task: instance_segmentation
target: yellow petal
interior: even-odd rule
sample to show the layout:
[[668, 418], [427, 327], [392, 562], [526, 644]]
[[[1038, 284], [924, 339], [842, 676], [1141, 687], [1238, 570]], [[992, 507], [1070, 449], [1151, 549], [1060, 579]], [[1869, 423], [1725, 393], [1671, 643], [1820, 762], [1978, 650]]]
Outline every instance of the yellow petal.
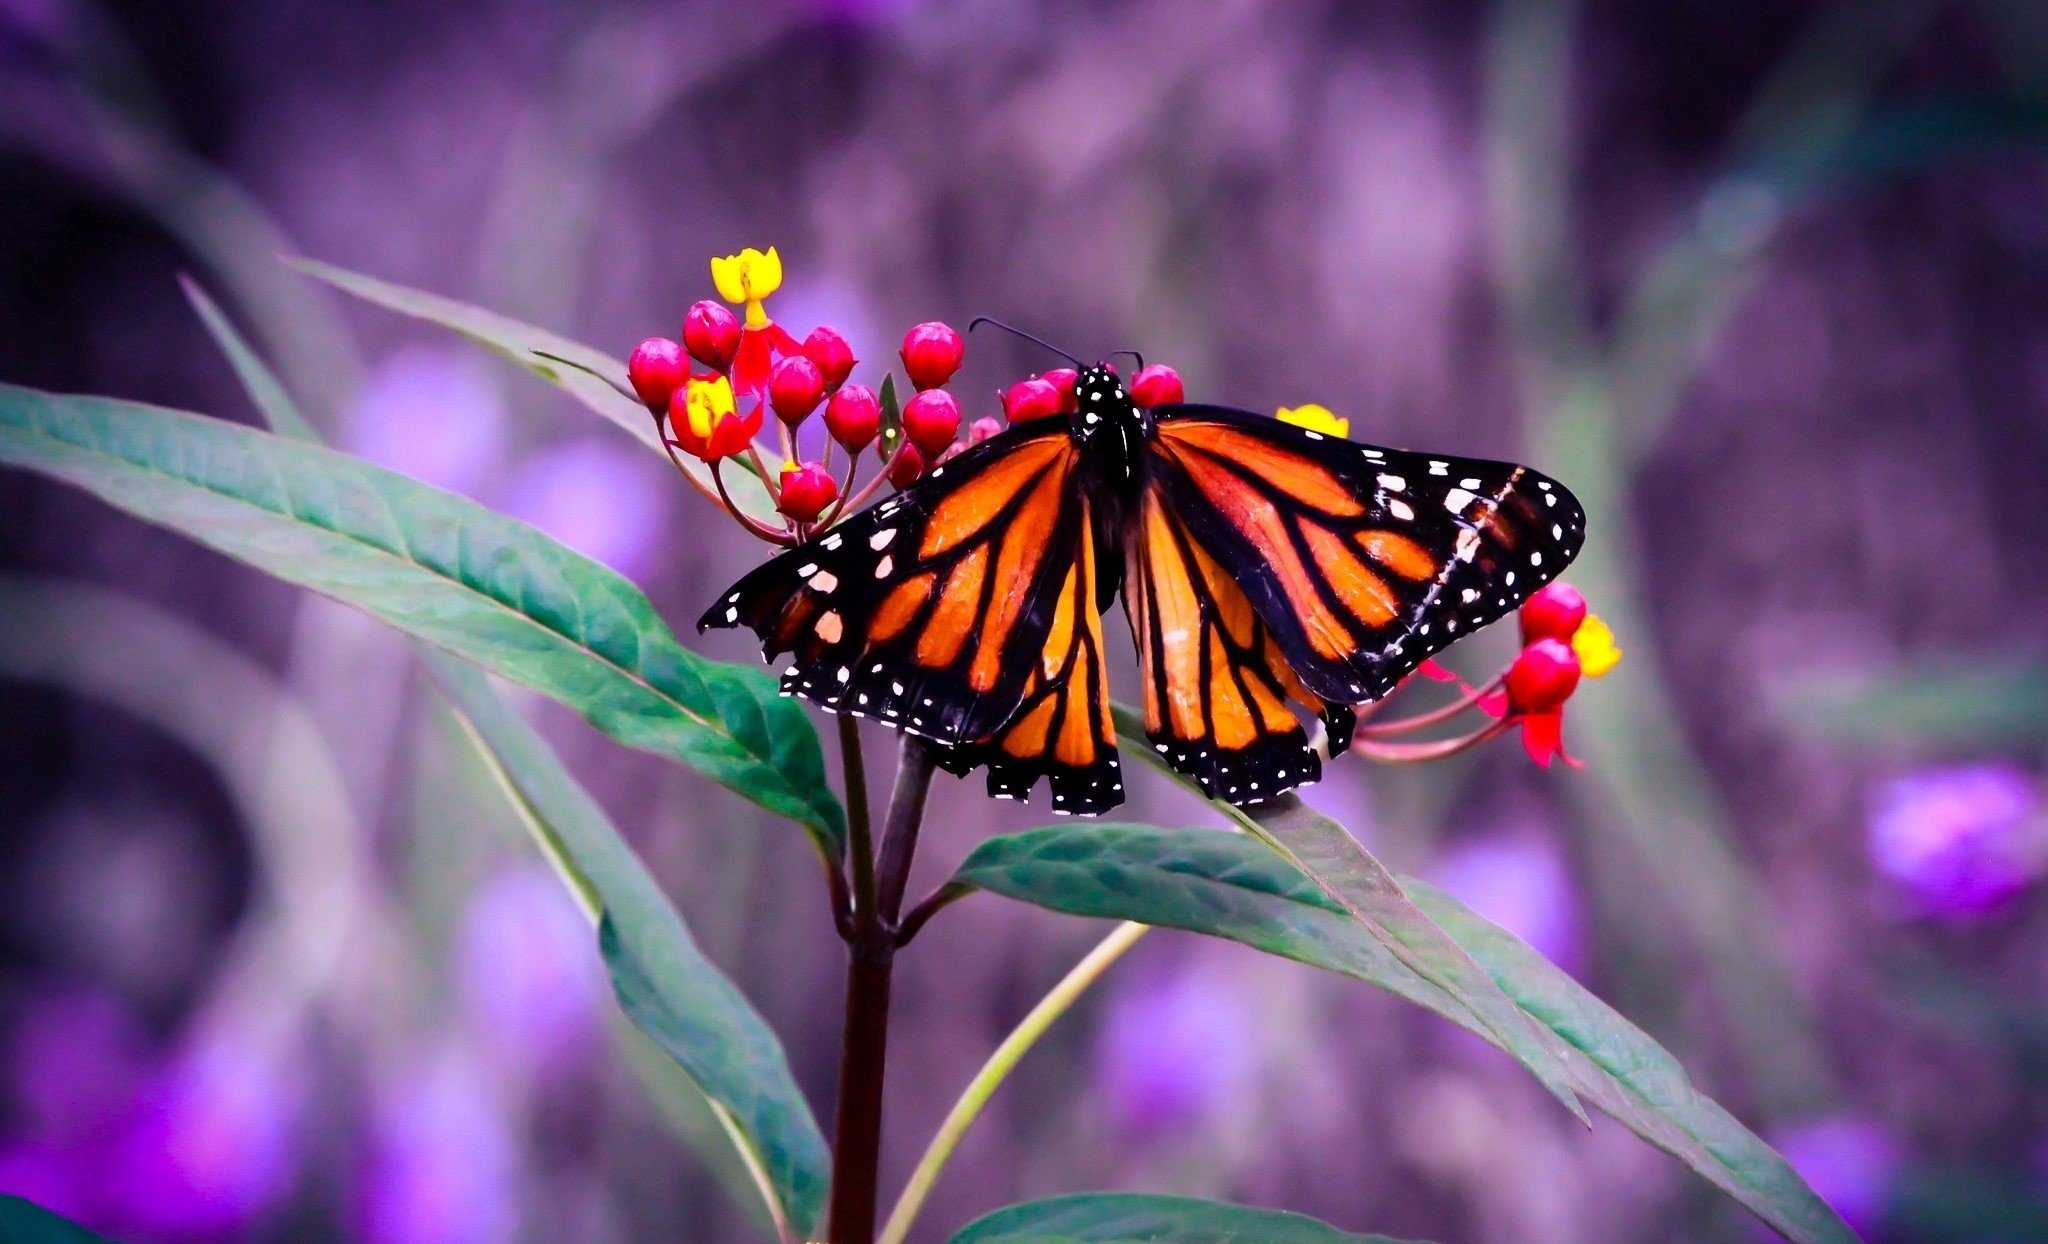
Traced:
[[707, 437], [716, 425], [735, 411], [735, 398], [729, 382], [723, 375], [710, 380], [690, 380], [686, 403], [686, 413], [692, 433], [699, 438]]
[[754, 257], [754, 268], [751, 284], [752, 298], [764, 299], [778, 290], [783, 278], [782, 264], [777, 249], [772, 246], [764, 254], [750, 250], [742, 254]]
[[738, 255], [711, 258], [710, 263], [712, 277], [720, 297], [731, 303], [738, 304], [748, 300], [743, 274], [744, 252]]
[[1615, 645], [1612, 630], [1596, 615], [1588, 614], [1574, 634], [1572, 640], [1572, 647], [1580, 662], [1582, 673], [1587, 677], [1598, 678], [1611, 671], [1622, 660], [1623, 650]]
[[1339, 417], [1321, 405], [1311, 403], [1292, 408], [1282, 407], [1275, 413], [1280, 420], [1308, 430], [1339, 438], [1347, 438], [1349, 433], [1348, 419]]

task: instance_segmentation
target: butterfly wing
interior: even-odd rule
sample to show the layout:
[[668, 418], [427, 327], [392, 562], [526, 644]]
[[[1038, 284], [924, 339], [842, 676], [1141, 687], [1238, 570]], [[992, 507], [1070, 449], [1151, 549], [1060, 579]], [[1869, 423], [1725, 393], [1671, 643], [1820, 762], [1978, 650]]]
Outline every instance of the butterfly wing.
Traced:
[[1085, 539], [1086, 516], [1077, 510], [1078, 455], [1061, 422], [1019, 425], [968, 450], [894, 497], [843, 521], [821, 537], [775, 557], [740, 580], [700, 619], [699, 628], [747, 626], [760, 635], [766, 659], [794, 654], [781, 688], [828, 709], [872, 716], [943, 745], [974, 744], [990, 738], [1013, 718], [1043, 658], [1057, 610]]
[[1356, 704], [1380, 698], [1431, 654], [1509, 612], [1568, 565], [1583, 543], [1583, 510], [1564, 486], [1526, 467], [1506, 463], [1413, 453], [1332, 439], [1274, 419], [1219, 407], [1178, 405], [1158, 409], [1146, 465], [1151, 486], [1197, 547], [1238, 584], [1305, 689], [1327, 703]]
[[1087, 493], [1081, 490], [1072, 502], [1079, 515], [1078, 540], [1072, 551], [1062, 550], [1067, 571], [1056, 594], [1044, 642], [1026, 680], [1018, 708], [1006, 725], [991, 737], [939, 753], [938, 764], [960, 774], [978, 765], [987, 765], [989, 794], [998, 798], [1024, 799], [1041, 776], [1047, 778], [1056, 814], [1096, 814], [1123, 802], [1123, 783], [1116, 749], [1101, 625], [1102, 589], [1113, 544], [1102, 537]]
[[1289, 705], [1291, 701], [1323, 716], [1333, 755], [1347, 746], [1357, 715], [1348, 705], [1326, 703], [1302, 686], [1238, 582], [1191, 536], [1156, 479], [1145, 488], [1128, 536], [1125, 611], [1133, 632], [1144, 689], [1143, 706], [1147, 737], [1173, 768], [1193, 778], [1207, 796], [1251, 803], [1319, 779], [1322, 763]]

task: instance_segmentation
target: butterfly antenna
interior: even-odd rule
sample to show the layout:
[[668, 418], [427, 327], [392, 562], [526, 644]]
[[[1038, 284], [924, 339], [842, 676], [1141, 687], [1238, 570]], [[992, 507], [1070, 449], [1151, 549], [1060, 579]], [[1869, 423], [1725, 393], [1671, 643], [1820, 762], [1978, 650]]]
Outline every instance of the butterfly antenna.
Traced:
[[971, 333], [979, 324], [987, 323], [1023, 339], [1034, 343], [1060, 356], [1073, 364], [1078, 369], [1086, 367], [1081, 361], [1070, 354], [1034, 335], [987, 316], [977, 316], [971, 320], [968, 327]]
[[1122, 355], [1130, 355], [1136, 362], [1136, 371], [1144, 371], [1145, 363], [1142, 354], [1135, 350], [1126, 349], [1111, 352], [1108, 357], [1112, 358]]

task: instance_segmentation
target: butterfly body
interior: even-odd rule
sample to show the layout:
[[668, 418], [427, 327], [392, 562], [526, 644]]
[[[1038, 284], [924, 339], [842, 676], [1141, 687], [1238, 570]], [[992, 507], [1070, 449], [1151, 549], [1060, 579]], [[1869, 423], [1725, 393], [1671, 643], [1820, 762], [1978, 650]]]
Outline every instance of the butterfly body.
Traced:
[[746, 625], [762, 637], [766, 657], [794, 654], [782, 688], [833, 711], [871, 716], [932, 741], [939, 764], [958, 772], [986, 766], [991, 794], [1021, 799], [1045, 776], [1058, 812], [1098, 813], [1123, 801], [1100, 617], [1121, 593], [1143, 675], [1146, 737], [1164, 758], [1215, 797], [1254, 803], [1319, 778], [1322, 766], [1298, 715], [1321, 719], [1330, 755], [1347, 745], [1358, 705], [1380, 698], [1430, 654], [1511, 610], [1577, 554], [1584, 517], [1567, 490], [1524, 466], [1360, 446], [1239, 410], [1183, 404], [1140, 410], [1108, 366], [1081, 370], [1073, 415], [1018, 424], [953, 458], [904, 491], [754, 570], [706, 613], [699, 627]]

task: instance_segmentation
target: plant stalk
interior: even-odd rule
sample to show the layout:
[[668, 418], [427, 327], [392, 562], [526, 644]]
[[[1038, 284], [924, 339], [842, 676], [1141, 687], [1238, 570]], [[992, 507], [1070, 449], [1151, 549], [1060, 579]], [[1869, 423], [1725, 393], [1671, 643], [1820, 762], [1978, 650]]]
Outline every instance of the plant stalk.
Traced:
[[1149, 930], [1149, 926], [1132, 921], [1120, 924], [1063, 978], [1031, 1011], [992, 1054], [962, 1094], [931, 1141], [895, 1205], [881, 1236], [881, 1244], [902, 1244], [933, 1185], [958, 1144], [989, 1099], [1030, 1048], [1071, 1005]]
[[840, 1081], [835, 1125], [834, 1158], [827, 1235], [832, 1244], [874, 1244], [890, 995], [899, 918], [934, 768], [930, 754], [920, 742], [906, 735], [874, 870], [875, 902], [856, 908], [850, 941]]

